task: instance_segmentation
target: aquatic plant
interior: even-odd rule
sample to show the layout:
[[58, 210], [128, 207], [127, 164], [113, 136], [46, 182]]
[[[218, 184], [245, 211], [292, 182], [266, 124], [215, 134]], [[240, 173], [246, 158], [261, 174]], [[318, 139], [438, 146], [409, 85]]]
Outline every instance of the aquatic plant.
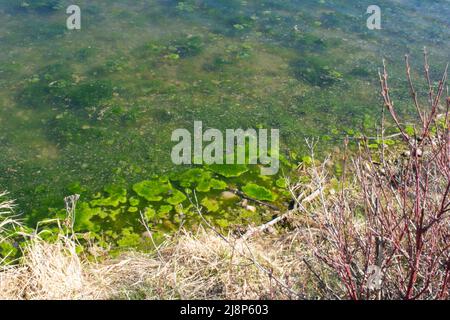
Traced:
[[277, 199], [277, 195], [273, 193], [273, 192], [262, 186], [260, 186], [254, 183], [248, 183], [243, 187], [242, 188], [243, 192], [250, 197], [251, 197], [258, 200], [275, 201]]
[[11, 4], [17, 8], [19, 8], [27, 10], [34, 10], [40, 12], [50, 12], [56, 10], [61, 9], [62, 5], [62, 1], [60, 0], [25, 0], [27, 1], [19, 0], [7, 0], [12, 3]]
[[65, 98], [69, 103], [69, 105], [77, 108], [81, 107], [85, 107], [96, 106], [103, 101], [112, 97], [113, 93], [113, 87], [110, 81], [94, 80], [72, 85], [70, 89], [66, 94]]
[[157, 202], [163, 200], [163, 194], [166, 194], [171, 188], [169, 184], [165, 182], [158, 180], [147, 180], [140, 182], [133, 185], [133, 189], [138, 195], [151, 202]]
[[328, 65], [319, 58], [315, 57], [310, 57], [306, 58], [302, 58], [295, 60], [290, 64], [293, 70], [293, 73], [297, 79], [306, 81], [310, 84], [315, 86], [319, 86], [323, 87], [330, 86], [343, 79], [343, 75], [337, 71], [334, 67]]
[[121, 186], [117, 185], [112, 185], [105, 187], [105, 191], [108, 195], [108, 197], [104, 197], [99, 199], [92, 200], [90, 203], [93, 207], [100, 206], [106, 206], [117, 207], [121, 204], [123, 204], [127, 202], [127, 190]]
[[232, 164], [228, 165], [224, 164], [225, 165], [218, 164], [215, 164], [207, 166], [207, 168], [216, 173], [222, 176], [229, 178], [234, 177], [238, 177], [240, 176], [249, 170], [248, 166], [244, 164]]

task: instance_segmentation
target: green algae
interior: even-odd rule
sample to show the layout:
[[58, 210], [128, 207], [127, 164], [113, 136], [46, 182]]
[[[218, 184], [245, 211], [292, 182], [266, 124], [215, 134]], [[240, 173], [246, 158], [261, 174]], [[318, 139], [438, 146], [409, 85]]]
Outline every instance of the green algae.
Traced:
[[[442, 26], [449, 14], [448, 9], [437, 3], [422, 10], [426, 4], [388, 4], [392, 9], [384, 13], [385, 23], [381, 32], [371, 32], [365, 29], [364, 4], [308, 1], [237, 1], [195, 0], [154, 2], [150, 7], [148, 1], [79, 1], [83, 16], [82, 32], [70, 32], [66, 29], [64, 8], [56, 5], [58, 1], [22, 1], [8, 0], [0, 3], [2, 18], [2, 51], [0, 55], [0, 103], [2, 107], [0, 134], [1, 186], [9, 190], [30, 223], [54, 216], [68, 194], [82, 194], [78, 230], [106, 230], [118, 240], [123, 226], [134, 225], [133, 233], [142, 231], [138, 226], [139, 212], [159, 211], [162, 205], [174, 206], [171, 211], [151, 220], [158, 239], [160, 230], [168, 230], [185, 218], [187, 225], [198, 223], [198, 218], [185, 196], [185, 189], [197, 191], [200, 203], [205, 198], [217, 200], [221, 191], [229, 187], [241, 189], [251, 182], [272, 192], [284, 187], [278, 176], [271, 180], [259, 178], [258, 168], [251, 166], [212, 166], [184, 174], [190, 168], [175, 168], [170, 161], [170, 134], [175, 128], [190, 128], [194, 120], [202, 119], [208, 126], [224, 130], [230, 128], [280, 128], [283, 153], [296, 152], [298, 156], [290, 166], [281, 158], [283, 165], [290, 167], [301, 161], [307, 165], [311, 164], [304, 141], [305, 137], [323, 137], [316, 154], [326, 154], [333, 145], [339, 145], [347, 134], [357, 136], [362, 132], [373, 135], [379, 111], [377, 70], [384, 56], [392, 72], [392, 88], [408, 88], [400, 79], [404, 76], [403, 55], [407, 52], [416, 60], [420, 59], [424, 44], [432, 51], [437, 70], [448, 60], [448, 36]], [[218, 200], [219, 209], [213, 213], [212, 221], [223, 227], [249, 222], [258, 223], [261, 218], [254, 214], [229, 208]], [[392, 93], [399, 97], [398, 108], [403, 116], [413, 109], [404, 102], [408, 97], [398, 91]], [[111, 184], [122, 185], [127, 193], [102, 191], [97, 199], [91, 195]], [[163, 176], [174, 169], [183, 179], [167, 175], [165, 182], [151, 176], [157, 174]], [[259, 197], [262, 191], [253, 187], [245, 188]], [[374, 141], [372, 147], [380, 147], [380, 141]], [[28, 2], [28, 7], [19, 7], [22, 2]], [[185, 217], [178, 213], [182, 205]], [[137, 192], [132, 186], [141, 183]]]
[[277, 195], [273, 193], [273, 192], [262, 186], [252, 183], [247, 183], [242, 189], [248, 196], [256, 199], [259, 200], [275, 201], [277, 199]]

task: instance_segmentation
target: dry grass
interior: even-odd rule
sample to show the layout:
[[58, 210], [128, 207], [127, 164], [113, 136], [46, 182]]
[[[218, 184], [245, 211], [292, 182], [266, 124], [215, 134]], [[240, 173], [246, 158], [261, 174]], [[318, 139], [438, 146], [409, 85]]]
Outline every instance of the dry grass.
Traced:
[[136, 253], [129, 253], [115, 260], [101, 263], [94, 263], [82, 260], [75, 252], [75, 242], [67, 238], [63, 238], [51, 244], [39, 239], [33, 240], [26, 250], [23, 262], [17, 266], [4, 267], [0, 274], [0, 299], [283, 299], [296, 298], [292, 292], [296, 283], [300, 283], [304, 273], [299, 258], [299, 246], [289, 245], [297, 241], [290, 237], [281, 240], [271, 241], [261, 238], [256, 242], [235, 244], [234, 248], [214, 234], [201, 230], [196, 235], [185, 232], [176, 242], [161, 248], [158, 255], [147, 255]]
[[14, 202], [10, 200], [3, 200], [8, 193], [6, 192], [0, 192], [0, 242], [3, 241], [6, 233], [6, 230], [12, 227], [17, 224], [17, 221], [11, 217], [14, 207]]
[[[143, 281], [139, 286], [139, 290], [133, 293], [139, 293], [139, 298], [154, 299], [286, 299], [299, 298], [297, 284], [305, 282], [305, 273], [301, 261], [302, 251], [297, 237], [294, 233], [284, 236], [266, 235], [249, 242], [235, 240], [231, 235], [223, 238], [201, 228], [196, 234], [185, 232], [177, 238], [175, 242], [166, 244], [159, 252], [158, 257], [153, 260], [154, 264], [149, 272], [141, 275]], [[128, 297], [134, 292], [128, 292]]]
[[240, 299], [283, 299], [302, 298], [294, 292], [303, 292], [306, 288], [299, 288], [297, 284], [309, 282], [301, 264], [301, 247], [297, 232], [282, 236], [278, 235], [264, 235], [249, 241], [237, 240], [232, 236], [223, 237], [201, 228], [195, 233], [183, 231], [161, 246], [155, 254], [146, 254], [131, 252], [113, 260], [94, 262], [82, 258], [77, 252], [77, 243], [75, 238], [62, 233], [58, 239], [50, 243], [35, 235], [23, 251], [23, 257], [19, 264], [0, 267], [0, 299]]

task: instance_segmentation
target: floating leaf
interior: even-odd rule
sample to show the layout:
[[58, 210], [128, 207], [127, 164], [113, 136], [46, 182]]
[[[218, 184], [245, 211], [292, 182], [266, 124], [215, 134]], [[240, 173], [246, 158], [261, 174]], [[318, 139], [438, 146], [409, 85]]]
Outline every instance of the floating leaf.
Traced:
[[203, 180], [197, 185], [196, 190], [200, 192], [209, 192], [211, 188], [210, 181], [208, 180]]

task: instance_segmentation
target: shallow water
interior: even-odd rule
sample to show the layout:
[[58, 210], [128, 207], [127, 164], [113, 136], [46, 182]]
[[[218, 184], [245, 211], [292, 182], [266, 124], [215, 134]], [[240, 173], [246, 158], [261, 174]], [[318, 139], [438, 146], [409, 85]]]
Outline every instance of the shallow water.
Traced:
[[68, 31], [65, 26], [67, 1], [28, 1], [32, 6], [20, 6], [26, 1], [2, 0], [0, 4], [0, 165], [0, 187], [10, 191], [24, 212], [47, 212], [47, 208], [62, 206], [62, 200], [74, 184], [81, 185], [92, 193], [111, 183], [124, 181], [128, 184], [174, 169], [170, 159], [170, 133], [177, 128], [192, 129], [194, 120], [203, 121], [206, 128], [280, 128], [283, 152], [307, 153], [303, 138], [313, 136], [321, 139], [319, 150], [324, 152], [340, 144], [344, 135], [374, 131], [381, 107], [378, 92], [377, 70], [383, 57], [387, 59], [392, 78], [393, 94], [398, 100], [397, 106], [401, 113], [408, 114], [412, 111], [406, 103], [408, 95], [404, 78], [403, 54], [408, 53], [417, 67], [421, 64], [423, 46], [429, 49], [435, 77], [449, 59], [450, 1], [377, 1], [382, 10], [382, 30], [367, 30], [365, 11], [372, 1], [228, 0], [128, 0], [76, 1], [82, 11], [82, 28], [78, 31]]

